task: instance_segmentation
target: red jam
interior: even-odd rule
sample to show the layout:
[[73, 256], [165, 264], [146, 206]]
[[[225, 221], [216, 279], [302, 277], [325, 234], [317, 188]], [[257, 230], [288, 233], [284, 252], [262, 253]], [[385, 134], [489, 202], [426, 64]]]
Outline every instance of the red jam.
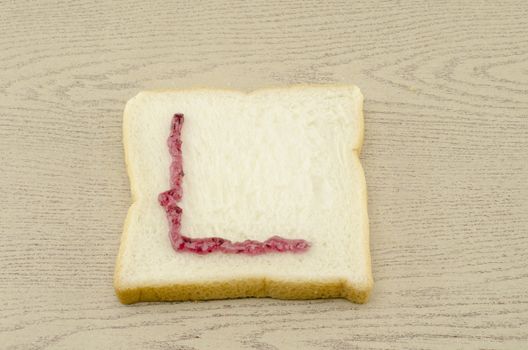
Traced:
[[274, 252], [303, 252], [309, 249], [310, 245], [307, 241], [300, 239], [287, 239], [277, 236], [273, 236], [264, 241], [247, 240], [240, 242], [233, 242], [229, 240], [217, 237], [195, 238], [188, 237], [181, 234], [181, 224], [182, 210], [177, 204], [182, 198], [182, 182], [184, 174], [183, 168], [181, 132], [184, 119], [183, 114], [175, 114], [172, 121], [171, 132], [167, 142], [172, 159], [170, 170], [170, 179], [171, 189], [160, 194], [158, 198], [160, 204], [165, 210], [169, 223], [169, 234], [172, 247], [177, 251], [184, 251], [199, 254], [206, 254], [215, 252], [219, 252], [231, 254], [242, 254], [253, 255], [264, 254]]

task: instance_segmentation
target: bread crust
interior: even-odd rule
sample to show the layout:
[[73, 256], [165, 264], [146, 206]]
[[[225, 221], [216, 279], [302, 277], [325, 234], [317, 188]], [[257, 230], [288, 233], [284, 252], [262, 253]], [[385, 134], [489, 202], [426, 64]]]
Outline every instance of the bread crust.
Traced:
[[[233, 298], [262, 297], [269, 297], [279, 299], [308, 299], [331, 298], [344, 298], [352, 302], [361, 304], [367, 302], [373, 287], [373, 280], [371, 270], [371, 262], [369, 244], [369, 228], [367, 211], [363, 216], [366, 242], [363, 248], [366, 252], [368, 276], [367, 282], [359, 286], [350, 283], [345, 279], [338, 279], [330, 281], [296, 282], [263, 278], [240, 278], [201, 283], [148, 285], [129, 287], [121, 285], [119, 278], [122, 265], [121, 263], [128, 236], [128, 228], [132, 211], [137, 199], [136, 187], [130, 174], [130, 156], [128, 148], [127, 112], [127, 108], [125, 108], [123, 119], [123, 141], [126, 167], [130, 182], [132, 203], [127, 213], [121, 237], [120, 247], [116, 262], [113, 282], [116, 295], [122, 304], [132, 304], [138, 302], [208, 300]], [[221, 91], [251, 95], [266, 91], [297, 90], [308, 88], [343, 88], [356, 89], [361, 94], [360, 89], [353, 85], [339, 85], [296, 85], [285, 87], [262, 88], [248, 93], [238, 90], [202, 88], [154, 90], [141, 92], [141, 94], [150, 93], [201, 91], [217, 92]], [[359, 119], [360, 125], [358, 145], [354, 150], [354, 159], [358, 164], [360, 171], [364, 208], [367, 208], [367, 188], [363, 169], [359, 158], [364, 138], [364, 120], [362, 104], [359, 110]]]
[[344, 280], [337, 280], [333, 282], [310, 283], [272, 280], [255, 278], [248, 279], [226, 280], [227, 281], [192, 284], [180, 284], [148, 286], [142, 286], [126, 289], [116, 285], [116, 293], [120, 301], [124, 304], [132, 304], [138, 302], [167, 301], [188, 301], [256, 297], [269, 297], [279, 299], [308, 299], [331, 298], [345, 298], [356, 303], [365, 303], [369, 297], [371, 285], [364, 289], [360, 289], [348, 286]]

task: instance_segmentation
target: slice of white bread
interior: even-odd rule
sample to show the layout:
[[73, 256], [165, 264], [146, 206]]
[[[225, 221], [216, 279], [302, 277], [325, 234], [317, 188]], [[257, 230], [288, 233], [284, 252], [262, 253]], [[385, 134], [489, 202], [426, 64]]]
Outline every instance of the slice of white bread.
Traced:
[[[115, 272], [114, 284], [118, 299], [127, 304], [142, 301], [195, 300], [248, 297], [268, 297], [290, 299], [342, 297], [361, 304], [366, 301], [373, 284], [371, 275], [366, 185], [362, 168], [358, 157], [363, 139], [362, 94], [356, 86], [306, 86], [257, 90], [249, 94], [235, 91], [198, 89], [194, 90], [141, 92], [127, 103], [124, 114], [123, 139], [133, 202], [127, 215]], [[183, 181], [183, 197], [178, 205], [183, 209], [181, 232], [185, 235], [195, 238], [218, 236], [237, 242], [251, 239], [263, 241], [272, 236], [307, 240], [311, 245], [308, 251], [300, 253], [285, 252], [254, 255], [215, 253], [204, 255], [173, 250], [169, 238], [169, 224], [164, 210], [158, 202], [158, 195], [170, 188], [169, 171], [171, 160], [167, 144], [174, 113], [185, 114], [185, 123], [181, 131], [184, 176]]]

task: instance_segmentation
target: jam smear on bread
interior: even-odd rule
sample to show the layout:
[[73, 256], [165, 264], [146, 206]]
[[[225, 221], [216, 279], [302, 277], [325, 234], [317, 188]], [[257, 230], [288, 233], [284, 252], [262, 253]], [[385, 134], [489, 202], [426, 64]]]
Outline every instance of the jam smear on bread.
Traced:
[[239, 254], [256, 255], [277, 252], [303, 252], [309, 249], [310, 245], [307, 241], [300, 239], [286, 239], [279, 236], [273, 236], [264, 241], [248, 240], [240, 242], [233, 242], [227, 239], [218, 237], [192, 238], [182, 235], [181, 230], [181, 224], [182, 210], [177, 204], [182, 198], [182, 183], [184, 174], [183, 168], [181, 132], [184, 120], [184, 115], [179, 113], [173, 116], [170, 135], [167, 141], [172, 161], [170, 167], [170, 181], [171, 189], [160, 194], [158, 200], [161, 206], [165, 209], [166, 215], [169, 221], [169, 234], [172, 247], [177, 251], [189, 252], [199, 254], [206, 254], [217, 252], [232, 254]]

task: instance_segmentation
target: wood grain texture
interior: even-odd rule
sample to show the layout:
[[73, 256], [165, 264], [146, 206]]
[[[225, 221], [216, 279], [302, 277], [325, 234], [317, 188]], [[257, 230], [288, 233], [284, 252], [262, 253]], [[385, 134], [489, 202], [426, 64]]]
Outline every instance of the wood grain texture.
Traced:
[[[528, 5], [527, 1], [307, 1], [285, 2], [275, 0], [225, 3], [221, 1], [58, 1], [0, 1], [0, 316], [0, 348], [5, 349], [354, 349], [444, 349], [451, 348], [522, 349], [528, 344]], [[332, 82], [356, 83], [365, 94], [366, 139], [362, 157], [368, 185], [373, 268], [376, 285], [370, 303], [358, 306], [342, 300], [288, 301], [246, 299], [210, 302], [120, 305], [113, 292], [112, 275], [124, 218], [130, 200], [121, 142], [121, 120], [124, 103], [141, 89], [204, 86], [250, 90], [264, 86]]]

